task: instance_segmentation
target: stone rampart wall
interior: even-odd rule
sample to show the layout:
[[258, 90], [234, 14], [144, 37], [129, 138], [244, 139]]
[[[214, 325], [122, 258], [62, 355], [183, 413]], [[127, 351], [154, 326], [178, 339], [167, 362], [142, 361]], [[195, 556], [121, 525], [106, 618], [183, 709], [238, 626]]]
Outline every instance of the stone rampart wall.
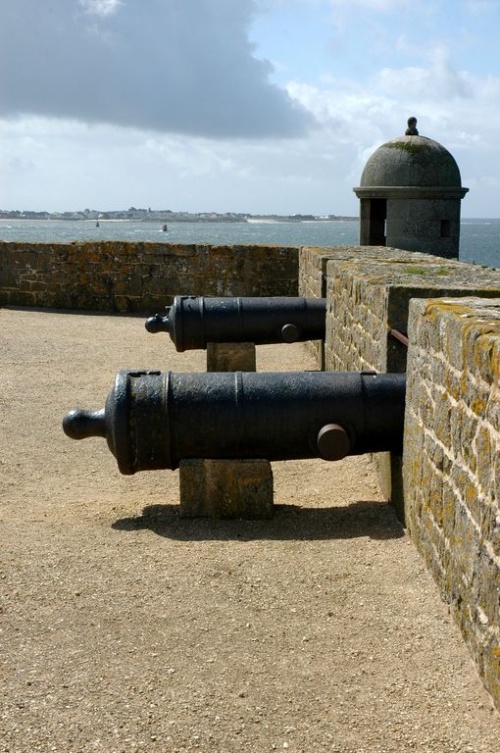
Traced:
[[427, 254], [416, 252], [408, 252], [398, 249], [382, 246], [343, 246], [324, 248], [306, 246], [300, 249], [299, 264], [299, 295], [307, 297], [327, 297], [327, 265], [330, 260], [353, 262], [370, 260], [374, 261], [381, 260], [385, 262], [393, 261], [397, 263], [402, 260], [425, 263], [431, 259], [435, 262], [439, 261], [437, 257], [431, 257]]
[[[392, 249], [372, 249], [366, 254], [362, 248], [345, 250], [303, 249], [299, 289], [310, 294], [325, 290], [328, 303], [323, 366], [329, 370], [373, 370], [381, 372], [407, 372], [409, 381], [403, 457], [381, 453], [373, 456], [386, 498], [391, 500], [402, 520], [406, 520], [413, 538], [442, 590], [443, 597], [451, 603], [467, 644], [496, 706], [500, 709], [500, 272], [496, 270]], [[390, 333], [393, 329], [408, 337], [407, 346]]]
[[[299, 267], [299, 295], [310, 297], [325, 297], [332, 296], [331, 284], [329, 288], [328, 264], [333, 261], [340, 263], [344, 262], [359, 269], [359, 264], [365, 264], [369, 262], [380, 262], [393, 265], [392, 269], [396, 270], [399, 264], [423, 265], [441, 263], [440, 259], [421, 252], [408, 252], [403, 250], [380, 246], [359, 246], [353, 247], [345, 246], [328, 248], [306, 247], [300, 248]], [[349, 354], [342, 354], [336, 362], [332, 361], [332, 351], [328, 356], [325, 352], [325, 343], [315, 343], [314, 348], [320, 367], [330, 369], [342, 369], [347, 367], [341, 365], [350, 361]], [[342, 330], [346, 337], [346, 347], [349, 352], [351, 345], [351, 337], [344, 326]], [[366, 364], [362, 366], [357, 362], [352, 361], [351, 369], [368, 368], [376, 368]], [[339, 284], [339, 289], [344, 300], [348, 295]], [[327, 327], [336, 326], [329, 316]], [[332, 315], [335, 307], [332, 302], [329, 310]], [[335, 347], [339, 347], [343, 350], [341, 343], [336, 342]], [[445, 262], [452, 265], [454, 261]], [[329, 343], [331, 338], [326, 338]], [[342, 305], [339, 310], [343, 310]]]
[[407, 350], [390, 332], [394, 330], [406, 335], [407, 329], [409, 301], [413, 298], [467, 295], [496, 296], [500, 288], [500, 271], [433, 257], [428, 255], [417, 262], [411, 252], [400, 251], [387, 259], [380, 256], [376, 261], [365, 257], [347, 261], [330, 259], [327, 264], [327, 295], [328, 299], [327, 342], [325, 349], [325, 364], [327, 369], [335, 370], [350, 369], [369, 369], [400, 373], [405, 371]]
[[440, 587], [443, 597], [449, 602], [487, 688], [500, 710], [500, 299], [455, 298], [436, 300], [415, 300], [410, 304], [408, 371], [403, 464], [404, 494], [407, 524], [412, 538]]
[[[407, 347], [390, 332], [394, 330], [406, 336], [410, 299], [444, 296], [465, 296], [498, 297], [500, 293], [500, 271], [421, 254], [390, 249], [386, 260], [381, 252], [376, 262], [360, 254], [349, 261], [333, 259], [327, 260], [327, 314], [324, 364], [326, 370], [374, 370], [380, 372], [404, 373], [406, 369]], [[401, 464], [401, 457], [380, 454], [374, 458], [378, 471], [383, 492], [396, 508], [399, 516], [404, 519]]]
[[103, 242], [99, 243], [46, 244], [0, 243], [0, 305], [139, 313], [154, 313], [170, 303], [177, 294], [245, 296], [297, 295], [299, 249], [295, 247], [265, 246], [180, 245], [147, 243]]

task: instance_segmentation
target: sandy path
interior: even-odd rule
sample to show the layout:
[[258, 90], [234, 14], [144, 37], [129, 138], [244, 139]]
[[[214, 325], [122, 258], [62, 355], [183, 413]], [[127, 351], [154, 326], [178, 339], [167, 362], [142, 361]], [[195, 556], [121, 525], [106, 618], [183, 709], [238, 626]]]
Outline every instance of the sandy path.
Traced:
[[[415, 550], [380, 495], [367, 458], [350, 458], [336, 464], [313, 461], [273, 464], [277, 513], [272, 521], [188, 521], [178, 518], [178, 475], [168, 471], [122, 477], [103, 440], [70, 441], [60, 429], [61, 418], [71, 407], [101, 408], [119, 367], [152, 367], [176, 371], [205, 370], [205, 353], [177, 354], [166, 336], [151, 336], [144, 332], [143, 319], [4, 309], [0, 311], [1, 518], [2, 680], [0, 750], [12, 753], [169, 752], [193, 751], [262, 753], [275, 750], [341, 753], [422, 751], [492, 753], [498, 749], [500, 720], [481, 684], [461, 638]], [[315, 368], [303, 345], [260, 347], [258, 370]]]

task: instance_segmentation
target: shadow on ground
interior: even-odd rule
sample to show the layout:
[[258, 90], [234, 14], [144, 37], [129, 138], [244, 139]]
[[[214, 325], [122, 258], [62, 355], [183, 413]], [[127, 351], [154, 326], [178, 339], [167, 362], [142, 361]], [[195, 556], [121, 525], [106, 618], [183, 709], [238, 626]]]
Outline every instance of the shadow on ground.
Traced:
[[266, 520], [219, 520], [200, 518], [181, 518], [179, 505], [154, 505], [145, 507], [141, 515], [135, 517], [118, 519], [112, 526], [114, 530], [133, 531], [148, 529], [160, 536], [178, 540], [266, 540], [324, 540], [366, 537], [377, 540], [399, 538], [404, 535], [404, 531], [391, 506], [384, 503], [369, 501], [358, 501], [344, 507], [332, 507], [316, 509], [304, 508], [292, 505], [276, 505], [273, 518]]

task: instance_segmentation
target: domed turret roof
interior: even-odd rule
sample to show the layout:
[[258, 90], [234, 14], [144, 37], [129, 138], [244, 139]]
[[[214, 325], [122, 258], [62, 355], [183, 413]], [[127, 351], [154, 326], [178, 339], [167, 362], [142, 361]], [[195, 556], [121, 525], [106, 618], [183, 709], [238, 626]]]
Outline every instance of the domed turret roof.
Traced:
[[450, 187], [457, 188], [461, 187], [461, 177], [457, 163], [449, 151], [436, 141], [419, 135], [416, 126], [416, 118], [409, 118], [406, 134], [381, 145], [368, 160], [362, 174], [360, 187], [390, 186], [409, 187]]

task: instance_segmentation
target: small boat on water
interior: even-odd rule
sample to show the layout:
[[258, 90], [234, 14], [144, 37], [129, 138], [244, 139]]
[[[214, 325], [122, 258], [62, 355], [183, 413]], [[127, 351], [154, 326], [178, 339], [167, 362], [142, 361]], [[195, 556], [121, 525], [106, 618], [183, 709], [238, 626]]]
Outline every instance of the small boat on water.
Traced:
[[163, 224], [162, 228], [162, 232], [168, 232], [168, 226], [167, 224]]

